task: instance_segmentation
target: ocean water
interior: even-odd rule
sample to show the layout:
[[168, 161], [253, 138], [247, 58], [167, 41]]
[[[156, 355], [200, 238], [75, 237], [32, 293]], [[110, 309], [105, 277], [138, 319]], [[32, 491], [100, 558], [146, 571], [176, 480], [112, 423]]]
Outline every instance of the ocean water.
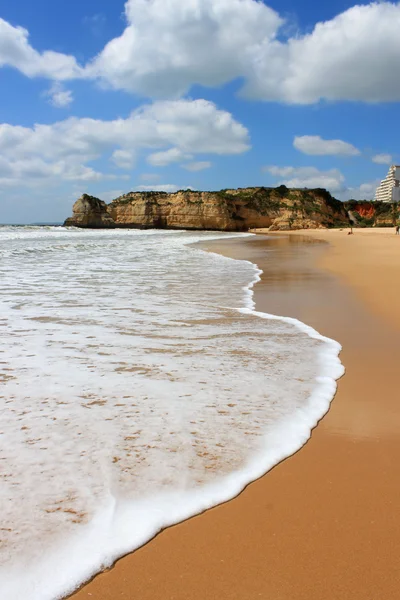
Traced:
[[120, 556], [142, 545], [161, 529], [238, 495], [244, 486], [305, 444], [312, 428], [327, 411], [343, 369], [338, 358], [340, 346], [296, 320], [255, 312], [251, 292], [261, 273], [256, 265], [219, 256], [190, 245], [195, 242], [219, 238], [229, 234], [131, 230], [89, 231], [51, 227], [0, 227], [0, 597], [4, 600], [52, 600], [60, 598]]

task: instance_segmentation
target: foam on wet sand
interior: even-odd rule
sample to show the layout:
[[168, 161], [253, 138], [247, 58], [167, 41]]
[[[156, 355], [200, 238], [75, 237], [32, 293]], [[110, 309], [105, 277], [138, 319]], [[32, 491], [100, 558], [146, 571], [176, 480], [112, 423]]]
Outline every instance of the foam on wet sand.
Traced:
[[312, 429], [327, 410], [343, 368], [338, 358], [340, 346], [299, 321], [254, 311], [253, 288], [261, 273], [253, 263], [206, 253], [187, 244], [225, 236], [179, 232], [83, 232], [56, 228], [19, 230], [0, 230], [2, 261], [1, 317], [2, 429], [1, 456], [3, 466], [1, 588], [7, 600], [50, 600], [63, 595], [126, 553], [142, 545], [162, 529], [236, 496], [245, 486], [306, 443]]
[[[273, 240], [257, 238], [207, 243], [209, 249], [258, 263], [263, 269], [262, 281], [254, 288], [257, 310], [294, 316], [343, 344], [342, 359], [347, 368], [329, 412], [313, 432], [311, 439], [303, 448], [250, 486], [234, 500], [167, 530], [139, 550], [120, 560], [113, 569], [101, 574], [74, 595], [74, 600], [87, 600], [89, 594], [97, 600], [113, 600], [118, 597], [163, 600], [169, 596], [179, 600], [213, 598], [220, 600], [271, 598], [294, 598], [298, 600], [363, 600], [367, 598], [397, 600], [399, 587], [400, 521], [397, 509], [400, 490], [398, 471], [400, 415], [398, 397], [398, 366], [400, 359], [398, 298], [400, 294], [399, 273], [400, 264], [399, 239], [392, 230], [355, 230], [353, 237], [340, 230], [321, 230], [275, 235]], [[327, 241], [330, 245], [309, 244], [317, 240]]]

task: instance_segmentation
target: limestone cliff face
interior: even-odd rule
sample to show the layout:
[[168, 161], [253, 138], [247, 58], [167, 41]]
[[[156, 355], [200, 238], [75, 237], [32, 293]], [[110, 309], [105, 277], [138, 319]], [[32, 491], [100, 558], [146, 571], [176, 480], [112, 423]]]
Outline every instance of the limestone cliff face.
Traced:
[[67, 219], [66, 224], [82, 227], [126, 227], [237, 231], [243, 231], [252, 228], [268, 228], [278, 230], [326, 227], [347, 223], [347, 216], [342, 203], [336, 200], [325, 190], [290, 190], [283, 185], [278, 188], [251, 188], [224, 190], [216, 192], [200, 192], [188, 190], [169, 194], [162, 192], [131, 192], [116, 199], [107, 206], [103, 201], [85, 195], [76, 202], [73, 208], [73, 218]]
[[73, 204], [73, 216], [69, 218], [65, 221], [64, 226], [75, 226], [85, 228], [115, 228], [116, 224], [110, 216], [108, 212], [107, 204], [95, 197], [84, 194]]
[[117, 224], [125, 226], [133, 225], [143, 227], [198, 229], [230, 230], [243, 229], [243, 224], [234, 222], [235, 206], [229, 206], [218, 193], [206, 192], [181, 191], [173, 194], [162, 193], [143, 193], [133, 192], [116, 199], [109, 206], [109, 213]]

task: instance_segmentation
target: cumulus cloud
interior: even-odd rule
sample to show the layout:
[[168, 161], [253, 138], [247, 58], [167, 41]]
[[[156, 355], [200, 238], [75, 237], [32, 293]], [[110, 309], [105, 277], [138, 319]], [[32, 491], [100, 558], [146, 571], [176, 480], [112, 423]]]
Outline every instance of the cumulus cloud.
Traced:
[[62, 180], [69, 182], [79, 181], [84, 182], [95, 182], [107, 179], [114, 179], [115, 175], [101, 173], [90, 167], [78, 164], [78, 160], [57, 160], [49, 161], [37, 156], [36, 157], [12, 159], [8, 158], [0, 157], [0, 187], [6, 187], [40, 185], [52, 183], [52, 182]]
[[263, 170], [278, 178], [278, 185], [282, 184], [292, 188], [325, 188], [333, 192], [337, 192], [344, 189], [344, 183], [345, 179], [341, 172], [337, 169], [331, 169], [326, 171], [322, 171], [314, 167], [299, 167], [287, 166], [283, 167], [273, 166], [266, 166]]
[[372, 182], [367, 182], [355, 187], [346, 187], [343, 191], [338, 194], [338, 198], [342, 200], [347, 200], [351, 199], [360, 200], [373, 200], [375, 195], [376, 189], [380, 183], [379, 179]]
[[73, 56], [50, 51], [39, 52], [30, 45], [27, 31], [0, 19], [0, 66], [10, 65], [30, 77], [42, 76], [55, 80], [63, 80], [81, 77], [98, 80], [111, 87], [151, 97], [176, 97], [184, 95], [195, 83], [213, 88], [242, 77], [244, 82], [242, 94], [253, 99], [302, 104], [309, 104], [324, 100], [332, 101], [347, 100], [372, 102], [400, 100], [400, 79], [396, 76], [400, 51], [400, 3], [381, 2], [355, 6], [327, 21], [317, 23], [310, 33], [285, 37], [285, 21], [277, 12], [258, 0], [134, 0], [127, 0], [125, 7], [126, 27], [121, 35], [113, 39], [84, 67], [80, 67]]
[[195, 84], [218, 86], [238, 78], [244, 78], [243, 95], [254, 99], [302, 104], [309, 104], [324, 100], [333, 101], [346, 100], [375, 102], [382, 101], [396, 101], [400, 99], [400, 80], [392, 74], [397, 72], [400, 52], [400, 5], [386, 2], [355, 6], [327, 21], [317, 23], [310, 33], [284, 38], [285, 19], [262, 2], [254, 0], [182, 0], [128, 0], [125, 6], [127, 25], [121, 36], [111, 40], [86, 69], [87, 76], [99, 78], [112, 87], [151, 96], [183, 95]]
[[189, 171], [193, 172], [197, 172], [210, 168], [213, 164], [209, 161], [196, 161], [198, 162], [193, 162], [181, 165], [182, 168], [184, 168]]
[[278, 178], [277, 185], [283, 184], [290, 188], [324, 188], [328, 190], [342, 201], [351, 199], [362, 200], [373, 200], [376, 189], [380, 181], [365, 182], [358, 186], [350, 186], [346, 185], [345, 178], [341, 172], [337, 169], [331, 169], [326, 171], [322, 171], [314, 167], [299, 167], [287, 166], [283, 167], [275, 166], [267, 166], [262, 170]]
[[56, 82], [44, 93], [48, 98], [49, 103], [56, 107], [61, 108], [65, 108], [69, 106], [73, 101], [73, 95], [71, 91], [64, 88], [60, 82]]
[[44, 77], [55, 80], [64, 80], [76, 78], [83, 76], [83, 70], [77, 63], [76, 59], [72, 56], [52, 51], [38, 52], [29, 43], [29, 34], [27, 30], [21, 27], [15, 27], [6, 21], [0, 18], [0, 67], [5, 66], [9, 66], [17, 69], [25, 75], [29, 77]]
[[152, 166], [161, 167], [167, 166], [173, 163], [178, 162], [182, 160], [190, 160], [193, 156], [184, 152], [179, 148], [175, 147], [165, 151], [154, 153], [148, 156], [147, 160]]
[[307, 35], [294, 37], [285, 42], [265, 43], [254, 58], [252, 68], [248, 73], [244, 93], [250, 97], [265, 100], [280, 100], [290, 103], [310, 104], [323, 99], [331, 101], [346, 100], [375, 102], [382, 101], [395, 101], [400, 99], [400, 80], [392, 75], [397, 72], [398, 58], [400, 51], [400, 38], [398, 34], [400, 23], [400, 5], [386, 2], [355, 6], [326, 22], [317, 23], [313, 31]]
[[[154, 145], [166, 145], [178, 148], [183, 152], [188, 154], [203, 153], [210, 153], [224, 155], [232, 155], [244, 153], [250, 148], [248, 130], [234, 119], [229, 112], [217, 109], [214, 103], [204, 100], [179, 100], [171, 101], [157, 102], [139, 109], [133, 113], [133, 118], [137, 124], [138, 134], [147, 128], [158, 142]], [[159, 144], [160, 137], [165, 143]]]
[[73, 117], [48, 125], [38, 124], [31, 128], [6, 124], [0, 125], [0, 185], [28, 185], [32, 179], [57, 178], [61, 180], [79, 180], [90, 181], [117, 177], [98, 172], [87, 164], [110, 153], [112, 162], [123, 168], [131, 168], [136, 151], [147, 152], [152, 150], [176, 148], [182, 155], [199, 153], [224, 154], [241, 154], [249, 149], [249, 138], [247, 129], [233, 119], [232, 114], [219, 110], [213, 103], [202, 100], [181, 100], [160, 102], [140, 107], [127, 118], [108, 121]]
[[393, 160], [392, 155], [383, 153], [381, 154], [377, 154], [372, 157], [372, 161], [375, 163], [380, 164], [385, 164], [389, 165], [392, 164]]
[[307, 155], [318, 155], [355, 156], [360, 155], [360, 151], [356, 147], [351, 144], [338, 139], [328, 140], [323, 139], [319, 136], [306, 136], [296, 136], [294, 139], [293, 146], [298, 150]]
[[219, 86], [245, 74], [252, 59], [265, 41], [274, 37], [283, 20], [276, 12], [261, 2], [253, 0], [171, 0], [127, 0], [125, 7], [127, 26], [121, 36], [111, 40], [87, 68], [87, 75], [100, 78], [113, 87], [151, 96], [172, 96], [185, 94], [194, 83], [206, 86]]
[[132, 169], [134, 165], [135, 161], [135, 156], [133, 152], [128, 150], [115, 150], [112, 154], [111, 159], [117, 167], [128, 170]]

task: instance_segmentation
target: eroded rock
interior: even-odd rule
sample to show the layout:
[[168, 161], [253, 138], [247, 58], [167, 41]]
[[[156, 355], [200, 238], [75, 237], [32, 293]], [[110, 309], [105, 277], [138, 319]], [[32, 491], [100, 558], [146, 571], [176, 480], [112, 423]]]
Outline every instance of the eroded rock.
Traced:
[[65, 221], [64, 226], [73, 226], [85, 228], [115, 228], [116, 226], [115, 222], [109, 214], [107, 204], [103, 201], [95, 197], [85, 194], [83, 194], [75, 203], [73, 206], [73, 215]]
[[65, 224], [83, 227], [123, 227], [239, 231], [257, 228], [283, 229], [284, 230], [347, 225], [347, 215], [342, 203], [336, 200], [325, 190], [291, 190], [281, 185], [278, 189], [261, 187], [222, 190], [215, 192], [206, 192], [183, 190], [170, 194], [163, 192], [130, 192], [112, 201], [108, 206], [100, 200], [91, 196], [84, 195], [74, 205], [72, 218], [67, 220]]

